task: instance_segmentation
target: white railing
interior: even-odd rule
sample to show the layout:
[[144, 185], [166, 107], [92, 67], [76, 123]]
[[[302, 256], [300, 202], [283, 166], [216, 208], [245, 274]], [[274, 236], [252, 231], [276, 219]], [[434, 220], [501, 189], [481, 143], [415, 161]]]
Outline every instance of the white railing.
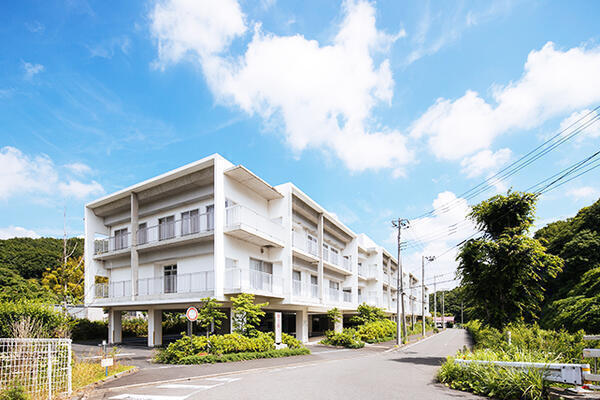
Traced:
[[102, 239], [98, 239], [94, 240], [94, 253], [95, 255], [107, 253], [129, 248], [130, 246], [130, 232], [128, 232]]
[[297, 280], [293, 280], [293, 295], [296, 296], [302, 296], [302, 282]]
[[137, 246], [179, 238], [183, 238], [195, 234], [210, 232], [214, 230], [214, 216], [213, 211], [188, 218], [167, 222], [160, 223], [157, 225], [139, 229], [137, 232]]
[[371, 305], [375, 305], [375, 307], [378, 303], [377, 296], [377, 292], [375, 291], [369, 291], [368, 293], [367, 300], [366, 302]]
[[358, 303], [361, 304], [365, 301], [364, 298], [365, 297], [361, 294], [358, 294]]
[[345, 256], [341, 259], [343, 259], [343, 266], [345, 270], [351, 271], [351, 260], [349, 256]]
[[368, 277], [368, 269], [367, 267], [363, 265], [359, 265], [358, 268], [358, 275], [365, 278]]
[[230, 207], [226, 207], [226, 228], [235, 228], [241, 225], [246, 225], [255, 229], [277, 240], [282, 240], [284, 235], [284, 229], [282, 225], [244, 206], [238, 204]]
[[348, 303], [352, 302], [352, 297], [351, 293], [343, 291], [343, 300]]
[[330, 288], [329, 289], [329, 300], [333, 302], [340, 302], [341, 295], [341, 291], [336, 289]]
[[316, 257], [319, 255], [318, 250], [318, 245], [316, 239], [312, 240], [309, 238], [305, 231], [293, 231], [293, 246], [299, 249]]
[[138, 295], [141, 296], [161, 294], [190, 293], [197, 293], [211, 291], [214, 289], [214, 271], [200, 271], [202, 272], [180, 274], [138, 279]]
[[94, 286], [94, 294], [96, 298], [118, 298], [131, 296], [131, 280], [126, 280], [124, 281], [117, 281], [106, 283], [96, 283]]
[[272, 274], [260, 271], [237, 268], [230, 268], [226, 270], [225, 283], [225, 290], [236, 290], [245, 291], [247, 290], [265, 292], [277, 295], [281, 295], [283, 291], [283, 280], [280, 276], [276, 276]]
[[319, 298], [319, 286], [315, 284], [312, 284], [310, 285], [311, 291], [310, 293], [312, 298]]
[[71, 361], [72, 356], [71, 339], [31, 339], [0, 338], [0, 389], [4, 391], [18, 384], [26, 393], [26, 397], [32, 399], [51, 399], [61, 397], [69, 397], [72, 393]]

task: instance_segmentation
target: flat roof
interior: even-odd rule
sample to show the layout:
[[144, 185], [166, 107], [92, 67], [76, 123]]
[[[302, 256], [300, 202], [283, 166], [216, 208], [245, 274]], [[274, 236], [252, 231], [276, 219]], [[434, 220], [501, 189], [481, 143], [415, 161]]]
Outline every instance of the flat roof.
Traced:
[[279, 199], [284, 197], [277, 189], [269, 184], [242, 165], [238, 165], [233, 167], [229, 168], [224, 171], [224, 174], [244, 185], [247, 186], [252, 190], [268, 200]]

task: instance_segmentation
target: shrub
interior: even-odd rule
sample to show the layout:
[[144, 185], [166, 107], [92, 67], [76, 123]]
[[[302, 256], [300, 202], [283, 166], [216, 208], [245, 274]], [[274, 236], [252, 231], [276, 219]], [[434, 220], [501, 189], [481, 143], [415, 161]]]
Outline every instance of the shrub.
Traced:
[[364, 347], [365, 343], [358, 337], [356, 329], [350, 328], [345, 328], [339, 333], [330, 330], [325, 332], [326, 339], [322, 340], [321, 343], [329, 345], [337, 346], [341, 346], [349, 348], [360, 348]]
[[362, 341], [369, 343], [377, 343], [391, 340], [396, 337], [396, 323], [387, 319], [372, 322], [359, 326], [357, 329], [357, 337]]
[[14, 384], [0, 391], [0, 400], [28, 400], [28, 396], [24, 389], [22, 385], [18, 384]]
[[91, 321], [87, 319], [75, 319], [72, 324], [71, 336], [73, 340], [84, 340], [104, 338], [108, 337], [108, 325], [106, 321]]
[[0, 305], [0, 337], [10, 337], [14, 336], [13, 331], [14, 326], [25, 319], [33, 323], [39, 328], [36, 336], [53, 337], [63, 336], [68, 329], [68, 318], [63, 314], [50, 305], [37, 303], [25, 302], [2, 302]]
[[[302, 348], [304, 347], [302, 343], [297, 339], [293, 336], [290, 335], [283, 332], [282, 333], [282, 343], [287, 345], [288, 347], [292, 349], [297, 348]], [[274, 341], [275, 336], [275, 332], [269, 332], [269, 334], [273, 340]]]
[[210, 354], [206, 355], [194, 355], [185, 357], [180, 360], [179, 364], [194, 364], [217, 363], [231, 362], [267, 358], [275, 358], [310, 354], [310, 350], [305, 347], [301, 347], [303, 348], [289, 349], [270, 350], [263, 352], [249, 352], [235, 353], [220, 355], [214, 355]]
[[123, 318], [122, 323], [122, 333], [124, 337], [134, 337], [147, 336], [148, 332], [148, 322], [145, 318], [141, 317], [134, 317], [132, 318]]
[[357, 310], [358, 314], [352, 317], [351, 321], [358, 324], [365, 324], [370, 322], [374, 322], [385, 319], [385, 315], [382, 309], [374, 306], [371, 306], [365, 303], [363, 303], [358, 306]]

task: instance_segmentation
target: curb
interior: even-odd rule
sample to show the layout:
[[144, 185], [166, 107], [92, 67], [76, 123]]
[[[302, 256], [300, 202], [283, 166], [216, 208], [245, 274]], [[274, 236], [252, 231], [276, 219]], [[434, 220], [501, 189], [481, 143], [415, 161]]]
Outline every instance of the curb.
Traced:
[[397, 347], [395, 346], [389, 349], [384, 351], [384, 353], [388, 353], [394, 351], [400, 351], [408, 349], [414, 346], [415, 345], [430, 339], [445, 331], [440, 331], [424, 338], [420, 338], [416, 341], [411, 343], [404, 344], [400, 346]]
[[95, 390], [99, 390], [104, 383], [118, 379], [124, 376], [130, 375], [138, 372], [139, 368], [135, 366], [132, 368], [103, 378], [95, 382], [93, 382], [76, 390], [70, 397], [70, 399], [88, 399]]

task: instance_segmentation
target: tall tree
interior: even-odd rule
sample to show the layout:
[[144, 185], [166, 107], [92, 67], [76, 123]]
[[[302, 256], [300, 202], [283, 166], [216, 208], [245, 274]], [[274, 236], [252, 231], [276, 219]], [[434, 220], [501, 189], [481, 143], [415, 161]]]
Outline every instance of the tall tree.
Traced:
[[233, 305], [232, 310], [232, 314], [234, 331], [238, 332], [246, 336], [253, 336], [256, 332], [256, 328], [260, 323], [260, 318], [265, 316], [265, 312], [261, 308], [268, 306], [268, 302], [258, 304], [254, 304], [254, 295], [252, 294], [242, 293], [237, 296], [231, 298]]
[[483, 233], [481, 237], [467, 241], [461, 248], [457, 257], [459, 263], [458, 272], [464, 292], [465, 299], [469, 302], [473, 314], [488, 324], [499, 328], [510, 322], [535, 320], [539, 318], [540, 306], [544, 298], [545, 283], [562, 269], [562, 259], [547, 253], [545, 247], [537, 240], [527, 235], [534, 221], [535, 205], [537, 198], [535, 194], [508, 191], [507, 195], [497, 195], [474, 206], [469, 216]]
[[43, 287], [48, 289], [55, 293], [59, 301], [65, 308], [67, 304], [77, 304], [83, 302], [84, 290], [84, 268], [83, 257], [81, 256], [78, 258], [68, 258], [64, 264], [58, 266], [53, 269], [47, 268], [43, 275], [41, 282]]
[[222, 322], [226, 317], [225, 313], [219, 310], [219, 305], [214, 298], [207, 297], [202, 299], [201, 300], [203, 304], [199, 311], [197, 320], [199, 325], [205, 329], [207, 337], [209, 336], [209, 333], [213, 333], [215, 329], [220, 329]]

